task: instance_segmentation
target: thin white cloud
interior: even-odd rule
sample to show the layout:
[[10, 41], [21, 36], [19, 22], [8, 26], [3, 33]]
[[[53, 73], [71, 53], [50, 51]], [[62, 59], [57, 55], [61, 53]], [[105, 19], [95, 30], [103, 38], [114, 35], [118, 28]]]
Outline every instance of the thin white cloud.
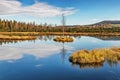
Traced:
[[99, 21], [101, 19], [93, 18], [92, 21]]
[[4, 15], [17, 14], [23, 14], [32, 16], [43, 17], [51, 17], [61, 15], [63, 12], [65, 15], [69, 15], [72, 14], [76, 12], [76, 9], [70, 7], [64, 8], [53, 6], [46, 3], [36, 1], [35, 4], [27, 6], [22, 6], [22, 3], [17, 0], [0, 0], [0, 15]]

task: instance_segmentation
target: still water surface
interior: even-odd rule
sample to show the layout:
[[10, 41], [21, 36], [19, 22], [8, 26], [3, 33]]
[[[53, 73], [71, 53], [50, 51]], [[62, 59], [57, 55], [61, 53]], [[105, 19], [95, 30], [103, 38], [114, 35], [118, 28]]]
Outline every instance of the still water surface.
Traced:
[[72, 38], [74, 38], [74, 42], [70, 43], [62, 43], [54, 42], [53, 40], [54, 36], [41, 36], [37, 39], [32, 41], [26, 41], [12, 42], [0, 41], [0, 80], [120, 80], [120, 63], [110, 63], [106, 62], [102, 65], [76, 65], [69, 62], [69, 56], [74, 52], [81, 49], [88, 49], [90, 50], [94, 48], [101, 48], [106, 47], [119, 46], [120, 48], [120, 38], [118, 37], [109, 37], [111, 38], [105, 37], [101, 37], [77, 36]]

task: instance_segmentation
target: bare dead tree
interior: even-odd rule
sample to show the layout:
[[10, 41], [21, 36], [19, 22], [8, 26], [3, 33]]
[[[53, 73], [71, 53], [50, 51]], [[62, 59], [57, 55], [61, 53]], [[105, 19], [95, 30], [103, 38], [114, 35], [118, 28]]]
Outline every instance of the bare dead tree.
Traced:
[[62, 23], [63, 31], [63, 35], [64, 37], [64, 33], [65, 21], [65, 17], [63, 13], [62, 16]]

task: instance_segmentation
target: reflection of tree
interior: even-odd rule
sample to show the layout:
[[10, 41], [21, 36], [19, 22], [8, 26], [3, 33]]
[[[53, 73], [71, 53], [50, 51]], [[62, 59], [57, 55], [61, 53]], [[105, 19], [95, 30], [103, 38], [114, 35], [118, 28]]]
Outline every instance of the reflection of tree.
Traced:
[[17, 43], [19, 41], [13, 40], [0, 40], [0, 45], [4, 44], [13, 43]]
[[35, 40], [0, 40], [0, 45], [4, 44], [15, 43], [26, 41], [31, 41], [35, 42]]
[[[16, 43], [26, 41], [30, 41], [28, 42], [34, 41], [35, 42], [34, 38], [33, 40], [7, 40], [1, 39], [0, 41], [0, 45], [5, 44], [12, 43]], [[48, 40], [52, 40], [53, 38], [53, 36], [49, 35], [44, 36], [46, 35], [41, 35], [37, 37], [39, 38], [37, 39], [47, 41]]]
[[[53, 38], [57, 35], [42, 35], [38, 36], [39, 41], [40, 40], [45, 40], [43, 41], [49, 40], [53, 40]], [[75, 36], [65, 35], [65, 37], [71, 37], [78, 38], [78, 39], [82, 37], [80, 36]], [[58, 35], [61, 37], [63, 35]]]
[[66, 50], [64, 46], [64, 43], [62, 43], [62, 48], [60, 53], [61, 55], [63, 65], [64, 64], [66, 52]]
[[45, 41], [50, 40], [52, 40], [54, 36], [52, 35], [41, 35], [37, 37], [39, 38], [37, 39]]

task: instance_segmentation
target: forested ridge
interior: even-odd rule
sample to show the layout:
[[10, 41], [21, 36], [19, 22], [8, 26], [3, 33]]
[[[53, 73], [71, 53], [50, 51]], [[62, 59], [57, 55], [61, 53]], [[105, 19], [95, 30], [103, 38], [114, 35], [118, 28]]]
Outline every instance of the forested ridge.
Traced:
[[[62, 32], [63, 29], [62, 26], [53, 25], [45, 23], [44, 24], [36, 25], [35, 22], [30, 23], [20, 22], [9, 20], [11, 21], [5, 20], [1, 20], [0, 18], [0, 32]], [[69, 26], [65, 26], [64, 29], [65, 32], [73, 32], [77, 33], [82, 32], [100, 32], [98, 33], [107, 32], [120, 32], [120, 24], [103, 23], [102, 23], [101, 24], [85, 25], [81, 25]]]

